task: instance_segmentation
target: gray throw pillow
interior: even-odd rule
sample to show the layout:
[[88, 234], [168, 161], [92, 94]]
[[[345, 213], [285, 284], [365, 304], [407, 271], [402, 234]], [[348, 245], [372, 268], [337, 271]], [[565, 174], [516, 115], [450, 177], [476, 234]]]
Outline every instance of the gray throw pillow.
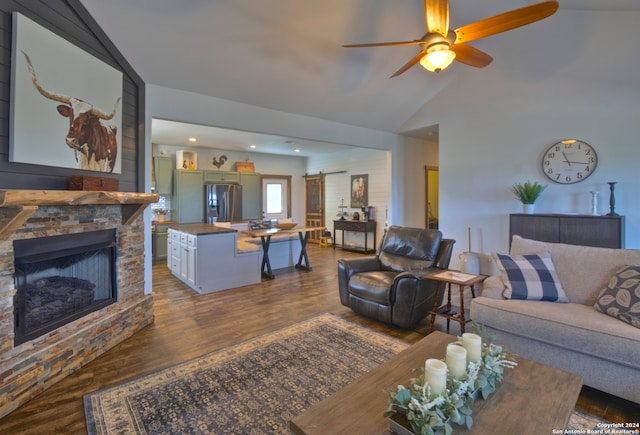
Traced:
[[630, 324], [636, 328], [640, 328], [640, 266], [630, 265], [626, 265], [619, 269], [610, 279], [607, 287], [602, 290], [594, 306], [596, 310], [609, 315]]

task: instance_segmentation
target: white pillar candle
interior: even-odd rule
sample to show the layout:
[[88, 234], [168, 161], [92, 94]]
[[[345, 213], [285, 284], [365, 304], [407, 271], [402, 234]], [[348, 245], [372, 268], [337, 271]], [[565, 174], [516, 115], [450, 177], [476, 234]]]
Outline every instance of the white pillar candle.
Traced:
[[430, 385], [432, 394], [440, 394], [444, 392], [446, 388], [446, 383], [447, 365], [443, 361], [435, 359], [427, 359], [425, 363], [425, 381]]
[[481, 358], [482, 341], [480, 336], [472, 333], [464, 333], [462, 336], [462, 340], [463, 346], [467, 352], [467, 358], [469, 362], [478, 362]]
[[464, 377], [466, 373], [467, 359], [467, 352], [465, 348], [456, 344], [451, 343], [447, 346], [446, 357], [446, 364], [450, 371], [452, 376], [457, 379], [460, 379]]

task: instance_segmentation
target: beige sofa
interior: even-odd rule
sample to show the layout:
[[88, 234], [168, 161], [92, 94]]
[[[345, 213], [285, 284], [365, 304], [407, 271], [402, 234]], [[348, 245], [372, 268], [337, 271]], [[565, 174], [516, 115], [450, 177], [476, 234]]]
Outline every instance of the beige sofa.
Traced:
[[471, 317], [475, 323], [483, 324], [486, 335], [495, 334], [499, 343], [504, 345], [512, 353], [580, 375], [583, 379], [584, 384], [640, 404], [640, 329], [595, 309], [594, 304], [601, 292], [618, 269], [625, 265], [640, 265], [640, 250], [600, 248], [541, 242], [514, 236], [510, 254], [515, 255], [549, 252], [559, 279], [570, 303], [523, 300], [506, 300], [503, 295], [505, 287], [501, 276], [493, 276], [487, 279], [480, 296], [471, 301]]

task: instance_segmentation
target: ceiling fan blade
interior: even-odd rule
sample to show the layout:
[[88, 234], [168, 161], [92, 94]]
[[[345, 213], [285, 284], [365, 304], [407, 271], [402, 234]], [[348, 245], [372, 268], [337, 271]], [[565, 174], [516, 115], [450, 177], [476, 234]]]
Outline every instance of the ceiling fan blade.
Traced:
[[449, 29], [449, 5], [448, 0], [424, 0], [424, 5], [426, 26], [429, 33], [438, 33], [446, 37]]
[[557, 10], [559, 6], [558, 1], [546, 1], [540, 3], [528, 6], [507, 12], [463, 26], [455, 30], [457, 37], [455, 43], [468, 42], [500, 33], [520, 27], [546, 18], [554, 14]]
[[425, 55], [426, 55], [426, 50], [422, 50], [404, 65], [389, 78], [392, 78], [398, 76], [405, 72], [419, 62], [421, 58]]
[[470, 66], [481, 68], [485, 67], [493, 61], [492, 57], [484, 52], [472, 46], [461, 43], [459, 44], [454, 44], [450, 49], [455, 52], [456, 56], [455, 60]]
[[342, 47], [350, 48], [359, 47], [367, 47], [390, 46], [402, 46], [417, 45], [422, 43], [425, 41], [417, 40], [409, 41], [388, 42], [372, 43], [358, 44], [354, 44], [342, 45]]

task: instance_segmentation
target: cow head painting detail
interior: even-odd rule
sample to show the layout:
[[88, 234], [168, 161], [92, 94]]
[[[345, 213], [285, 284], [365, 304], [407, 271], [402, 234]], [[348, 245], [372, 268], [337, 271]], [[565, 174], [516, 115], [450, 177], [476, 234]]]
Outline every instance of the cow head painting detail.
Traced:
[[69, 128], [66, 139], [66, 144], [74, 150], [78, 168], [88, 170], [104, 172], [113, 172], [118, 151], [117, 142], [117, 126], [112, 120], [116, 114], [120, 98], [117, 99], [111, 113], [106, 113], [96, 108], [91, 104], [78, 98], [53, 93], [43, 88], [38, 82], [35, 70], [28, 55], [23, 51], [31, 77], [32, 83], [41, 95], [50, 100], [63, 103], [57, 106], [57, 110], [60, 115], [69, 119]]

